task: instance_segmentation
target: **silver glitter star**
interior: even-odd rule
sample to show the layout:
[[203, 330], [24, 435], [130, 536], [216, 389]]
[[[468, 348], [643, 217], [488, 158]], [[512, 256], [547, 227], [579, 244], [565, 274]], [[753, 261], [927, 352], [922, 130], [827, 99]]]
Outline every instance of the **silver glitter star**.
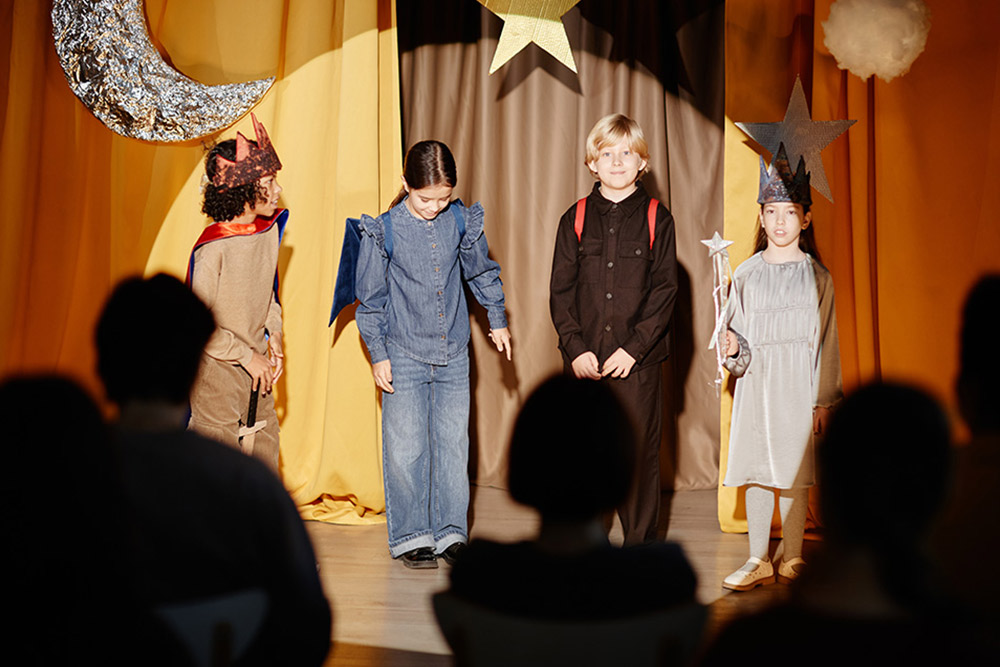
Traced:
[[711, 239], [703, 240], [699, 241], [710, 249], [710, 258], [722, 252], [724, 252], [727, 247], [733, 244], [733, 241], [723, 239], [716, 230]]
[[800, 156], [805, 159], [806, 167], [811, 173], [811, 185], [828, 200], [833, 201], [820, 154], [823, 149], [855, 123], [857, 120], [812, 121], [800, 79], [797, 78], [782, 122], [756, 123], [736, 122], [736, 126], [762, 146], [773, 156], [777, 153], [780, 144], [784, 142], [790, 165], [797, 165]]

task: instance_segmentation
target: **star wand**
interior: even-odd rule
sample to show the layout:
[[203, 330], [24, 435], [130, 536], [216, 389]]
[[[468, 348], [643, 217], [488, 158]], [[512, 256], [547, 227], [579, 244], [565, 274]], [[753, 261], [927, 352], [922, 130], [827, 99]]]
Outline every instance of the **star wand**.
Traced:
[[715, 323], [708, 349], [716, 348], [717, 372], [714, 382], [717, 398], [721, 393], [723, 377], [725, 346], [722, 341], [725, 332], [726, 324], [724, 316], [729, 295], [729, 287], [732, 281], [732, 275], [727, 248], [734, 242], [722, 239], [718, 232], [714, 232], [712, 238], [700, 242], [709, 248], [709, 256], [713, 264], [713, 300], [715, 312]]

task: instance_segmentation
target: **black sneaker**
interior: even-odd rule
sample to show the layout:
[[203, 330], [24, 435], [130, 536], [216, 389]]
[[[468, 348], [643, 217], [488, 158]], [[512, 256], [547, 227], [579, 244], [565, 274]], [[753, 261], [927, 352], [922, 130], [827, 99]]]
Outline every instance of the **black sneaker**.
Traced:
[[440, 555], [449, 565], [453, 565], [461, 558], [464, 551], [468, 548], [466, 543], [460, 542], [456, 542], [445, 549]]
[[409, 568], [416, 569], [433, 569], [438, 567], [435, 553], [432, 547], [420, 547], [404, 553], [400, 557], [404, 565]]

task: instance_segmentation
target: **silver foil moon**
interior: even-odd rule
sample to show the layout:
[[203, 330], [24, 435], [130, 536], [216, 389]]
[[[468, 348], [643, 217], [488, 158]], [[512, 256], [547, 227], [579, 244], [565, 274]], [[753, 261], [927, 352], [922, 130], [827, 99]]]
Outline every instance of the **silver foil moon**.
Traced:
[[159, 142], [182, 142], [214, 133], [232, 124], [257, 104], [273, 83], [274, 77], [249, 82], [211, 86], [200, 83], [180, 73], [165, 62], [151, 42], [147, 29], [142, 0], [54, 0], [51, 14], [55, 48], [70, 88], [89, 110], [111, 130], [126, 137]]

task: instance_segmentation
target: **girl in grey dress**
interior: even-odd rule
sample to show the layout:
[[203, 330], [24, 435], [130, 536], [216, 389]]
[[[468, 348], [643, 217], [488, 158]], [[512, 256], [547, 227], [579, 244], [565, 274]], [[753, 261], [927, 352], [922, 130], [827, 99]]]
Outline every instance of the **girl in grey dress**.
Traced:
[[[822, 432], [830, 407], [841, 395], [841, 380], [832, 277], [818, 260], [811, 228], [809, 181], [802, 160], [796, 173], [792, 174], [781, 149], [770, 172], [762, 166], [759, 223], [756, 253], [735, 270], [728, 308], [727, 367], [736, 380], [725, 486], [746, 486], [746, 505], [750, 550], [748, 562], [722, 582], [725, 588], [743, 591], [779, 580], [795, 580], [804, 564], [801, 554], [809, 487], [814, 484], [813, 436]], [[778, 494], [784, 544], [782, 560], [775, 571], [768, 550], [774, 495]]]

